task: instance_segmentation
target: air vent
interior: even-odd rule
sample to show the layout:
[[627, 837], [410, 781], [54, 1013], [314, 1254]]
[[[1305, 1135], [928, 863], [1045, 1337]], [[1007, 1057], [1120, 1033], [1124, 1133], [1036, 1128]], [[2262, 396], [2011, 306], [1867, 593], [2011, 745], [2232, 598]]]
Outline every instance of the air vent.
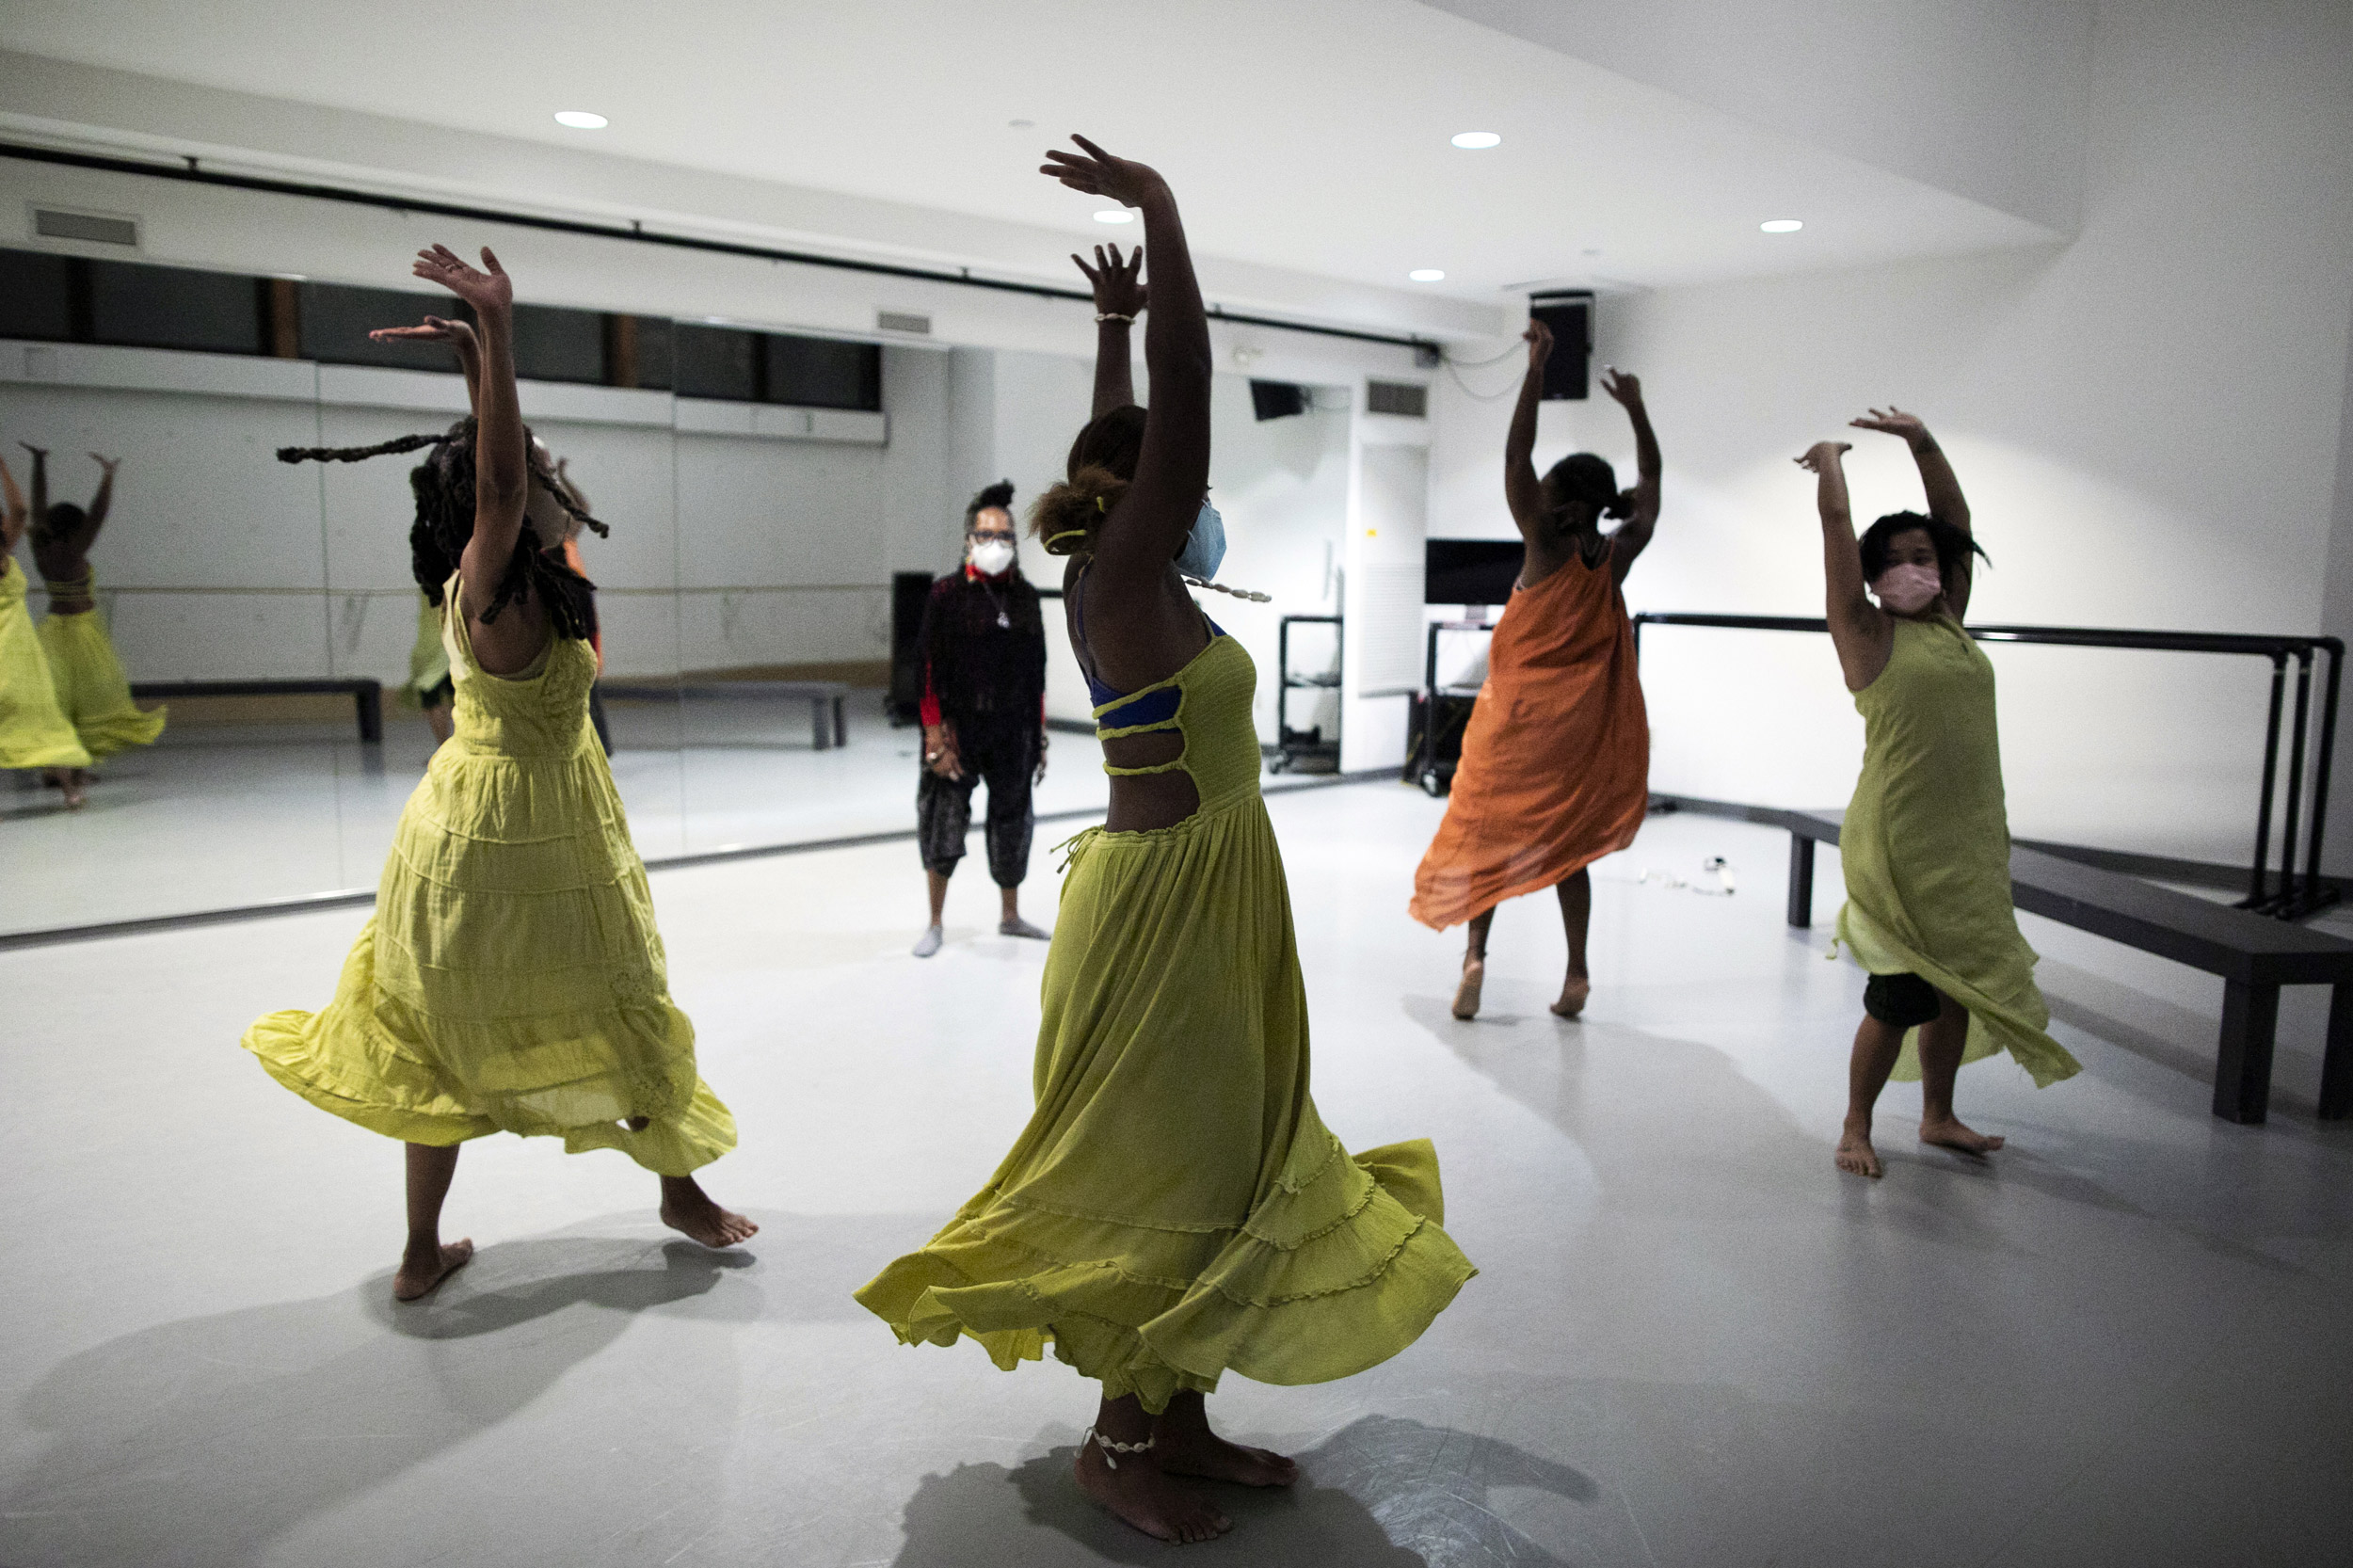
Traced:
[[138, 220], [131, 216], [34, 206], [32, 212], [34, 235], [40, 238], [105, 245], [136, 249], [139, 247]]
[[1420, 419], [1427, 417], [1428, 389], [1419, 384], [1368, 380], [1368, 412]]
[[876, 328], [880, 330], [926, 335], [932, 332], [932, 323], [929, 315], [908, 312], [878, 310], [876, 313]]

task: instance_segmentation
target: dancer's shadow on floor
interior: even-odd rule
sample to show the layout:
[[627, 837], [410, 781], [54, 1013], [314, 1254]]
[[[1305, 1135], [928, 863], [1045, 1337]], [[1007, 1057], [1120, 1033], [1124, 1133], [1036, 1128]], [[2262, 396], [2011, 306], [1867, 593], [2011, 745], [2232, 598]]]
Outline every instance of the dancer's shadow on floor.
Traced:
[[[1489, 1495], [1494, 1488], [1532, 1488], [1573, 1503], [1592, 1503], [1601, 1493], [1584, 1474], [1506, 1443], [1397, 1417], [1368, 1415], [1298, 1458], [1304, 1472], [1295, 1487], [1274, 1491], [1215, 1485], [1210, 1494], [1236, 1524], [1232, 1533], [1203, 1548], [1226, 1562], [1276, 1565], [1329, 1564], [1356, 1568], [1439, 1568], [1504, 1562], [1538, 1568], [1565, 1562], [1501, 1517]], [[904, 1511], [905, 1542], [895, 1568], [1062, 1568], [1064, 1564], [1162, 1562], [1168, 1547], [1112, 1518], [1080, 1493], [1071, 1473], [1075, 1445], [1062, 1445], [1016, 1467], [979, 1463], [925, 1479]]]
[[105, 1342], [62, 1362], [25, 1396], [18, 1414], [50, 1444], [0, 1504], [0, 1557], [9, 1561], [208, 1564], [250, 1562], [280, 1536], [447, 1452], [522, 1410], [618, 1337], [637, 1315], [653, 1309], [742, 1320], [760, 1314], [759, 1288], [731, 1275], [755, 1260], [678, 1242], [565, 1235], [489, 1245], [427, 1302], [394, 1306], [383, 1273], [346, 1292], [165, 1323]]

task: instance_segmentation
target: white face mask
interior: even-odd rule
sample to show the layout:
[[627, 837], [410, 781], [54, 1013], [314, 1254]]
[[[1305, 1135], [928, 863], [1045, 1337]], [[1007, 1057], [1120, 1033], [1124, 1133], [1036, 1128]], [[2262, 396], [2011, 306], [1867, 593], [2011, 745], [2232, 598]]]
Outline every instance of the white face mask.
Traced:
[[969, 558], [973, 567], [984, 575], [994, 576], [1004, 572], [1014, 562], [1016, 552], [1012, 542], [997, 539], [976, 539], [969, 552]]
[[1898, 615], [1915, 614], [1941, 597], [1945, 588], [1937, 568], [1916, 564], [1892, 566], [1870, 583], [1870, 589], [1884, 609]]

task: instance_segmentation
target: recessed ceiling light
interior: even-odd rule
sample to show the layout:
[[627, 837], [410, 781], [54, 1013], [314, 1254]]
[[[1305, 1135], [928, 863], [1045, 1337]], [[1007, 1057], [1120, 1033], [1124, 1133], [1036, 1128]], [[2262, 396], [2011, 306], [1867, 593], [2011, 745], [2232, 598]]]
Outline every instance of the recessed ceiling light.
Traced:
[[1032, 120], [1016, 118], [1008, 121], [1009, 128], [1019, 130], [1025, 130], [1033, 128], [1035, 123]]
[[1132, 221], [1135, 216], [1133, 212], [1123, 208], [1098, 210], [1094, 215], [1096, 221], [1107, 224], [1124, 224]]
[[1797, 232], [1804, 227], [1802, 221], [1791, 218], [1783, 218], [1765, 221], [1759, 225], [1763, 232], [1776, 234]]
[[558, 123], [568, 128], [589, 130], [604, 128], [610, 123], [605, 116], [589, 111], [576, 110], [557, 111], [553, 117]]
[[1468, 150], [1481, 150], [1493, 148], [1498, 145], [1502, 139], [1499, 134], [1484, 131], [1466, 131], [1453, 136], [1450, 139], [1453, 147]]
[[1443, 270], [1433, 268], [1413, 269], [1408, 275], [1410, 280], [1418, 282], [1433, 282], [1443, 280], [1447, 275]]

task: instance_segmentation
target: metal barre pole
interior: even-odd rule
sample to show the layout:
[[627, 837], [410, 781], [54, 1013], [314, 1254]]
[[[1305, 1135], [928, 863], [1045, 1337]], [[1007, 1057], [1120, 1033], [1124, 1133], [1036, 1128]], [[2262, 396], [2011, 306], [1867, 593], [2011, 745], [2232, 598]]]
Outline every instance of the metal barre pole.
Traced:
[[2326, 819], [2340, 690], [2342, 646], [2333, 639], [2325, 639], [2318, 645], [2329, 655], [2316, 759], [2305, 883], [2307, 897], [2316, 896], [2320, 888], [2321, 848]]
[[2310, 648], [2297, 652], [2297, 696], [2289, 760], [2285, 813], [2281, 842], [2281, 852], [2280, 904], [2291, 906], [2297, 898], [2296, 864], [2310, 702], [2313, 660]]
[[2267, 895], [2268, 853], [2284, 693], [2286, 654], [2274, 652], [2272, 678], [2256, 836], [2256, 846], [2247, 907], [2259, 906]]

